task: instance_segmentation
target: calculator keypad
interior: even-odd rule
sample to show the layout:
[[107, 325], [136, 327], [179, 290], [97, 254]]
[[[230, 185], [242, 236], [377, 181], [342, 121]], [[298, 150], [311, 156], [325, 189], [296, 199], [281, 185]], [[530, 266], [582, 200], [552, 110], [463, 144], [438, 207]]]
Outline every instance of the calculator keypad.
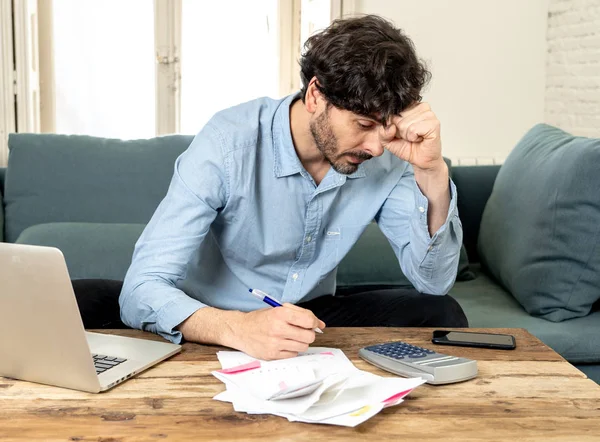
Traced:
[[406, 358], [413, 359], [425, 357], [436, 352], [434, 351], [402, 342], [393, 342], [366, 347], [366, 349], [375, 353], [395, 359], [402, 359]]

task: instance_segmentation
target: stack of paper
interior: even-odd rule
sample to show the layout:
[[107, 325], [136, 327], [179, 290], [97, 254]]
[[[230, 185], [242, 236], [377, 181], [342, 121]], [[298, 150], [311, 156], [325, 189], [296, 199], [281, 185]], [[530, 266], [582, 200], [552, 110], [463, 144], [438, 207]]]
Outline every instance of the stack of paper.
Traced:
[[353, 427], [367, 420], [386, 407], [399, 404], [413, 389], [425, 382], [420, 378], [412, 378], [382, 377], [357, 369], [340, 349], [314, 347], [294, 358], [275, 361], [264, 361], [255, 359], [241, 352], [218, 352], [217, 356], [223, 368], [211, 374], [226, 384], [226, 390], [213, 398], [217, 400], [231, 402], [236, 411], [252, 414], [272, 414], [284, 417], [291, 421], [340, 425]]

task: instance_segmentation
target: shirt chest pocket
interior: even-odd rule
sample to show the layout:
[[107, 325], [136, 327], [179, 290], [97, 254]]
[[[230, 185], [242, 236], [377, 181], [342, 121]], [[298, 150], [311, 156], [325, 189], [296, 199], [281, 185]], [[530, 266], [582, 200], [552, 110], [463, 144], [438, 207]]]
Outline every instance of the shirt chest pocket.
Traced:
[[321, 246], [318, 253], [318, 261], [320, 265], [320, 279], [323, 279], [336, 268], [338, 261], [338, 257], [340, 246], [342, 242], [342, 227], [326, 227], [322, 232]]
[[344, 257], [353, 246], [366, 228], [364, 225], [351, 225], [349, 226], [326, 227], [323, 232], [321, 248], [319, 252], [320, 272], [320, 280], [324, 279], [337, 267]]

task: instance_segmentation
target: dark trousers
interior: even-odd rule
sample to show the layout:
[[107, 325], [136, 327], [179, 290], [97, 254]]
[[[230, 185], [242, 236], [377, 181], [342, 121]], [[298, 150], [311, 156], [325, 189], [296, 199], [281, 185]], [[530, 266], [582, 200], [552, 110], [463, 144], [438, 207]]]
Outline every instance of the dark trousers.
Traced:
[[[462, 309], [455, 299], [448, 295], [437, 296], [420, 293], [413, 289], [380, 289], [354, 293], [344, 293], [340, 291], [336, 296], [326, 295], [298, 305], [311, 311], [329, 327], [370, 327], [374, 326], [393, 327], [468, 327], [468, 321]], [[118, 300], [122, 285], [121, 281], [85, 279], [87, 280], [73, 280], [73, 286], [85, 328], [90, 329], [113, 328], [128, 328], [121, 321]]]

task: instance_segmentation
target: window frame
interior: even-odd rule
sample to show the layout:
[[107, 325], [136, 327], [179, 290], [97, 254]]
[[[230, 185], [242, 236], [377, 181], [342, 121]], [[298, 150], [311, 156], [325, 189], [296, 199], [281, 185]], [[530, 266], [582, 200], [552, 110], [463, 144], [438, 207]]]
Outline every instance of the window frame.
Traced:
[[[181, 50], [182, 28], [182, 0], [154, 0], [154, 22], [155, 36], [154, 40], [155, 58], [155, 98], [156, 104], [155, 119], [156, 125], [155, 136], [179, 133], [181, 122]], [[279, 62], [279, 93], [283, 97], [300, 89], [300, 78], [298, 70], [298, 62], [300, 51], [301, 0], [278, 0]], [[39, 36], [36, 43], [48, 53], [40, 56], [40, 76], [32, 79], [33, 84], [38, 84], [38, 112], [41, 104], [42, 113], [37, 126], [33, 126], [31, 132], [49, 132], [55, 132], [54, 79], [52, 49], [52, 0], [37, 0], [40, 12], [38, 18]], [[339, 18], [342, 14], [346, 0], [331, 0], [331, 18]], [[36, 0], [25, 0], [30, 3]]]
[[13, 61], [12, 8], [12, 2], [0, 2], [0, 91], [1, 95], [0, 104], [0, 167], [6, 166], [8, 158], [8, 134], [16, 130], [15, 99], [15, 70]]

